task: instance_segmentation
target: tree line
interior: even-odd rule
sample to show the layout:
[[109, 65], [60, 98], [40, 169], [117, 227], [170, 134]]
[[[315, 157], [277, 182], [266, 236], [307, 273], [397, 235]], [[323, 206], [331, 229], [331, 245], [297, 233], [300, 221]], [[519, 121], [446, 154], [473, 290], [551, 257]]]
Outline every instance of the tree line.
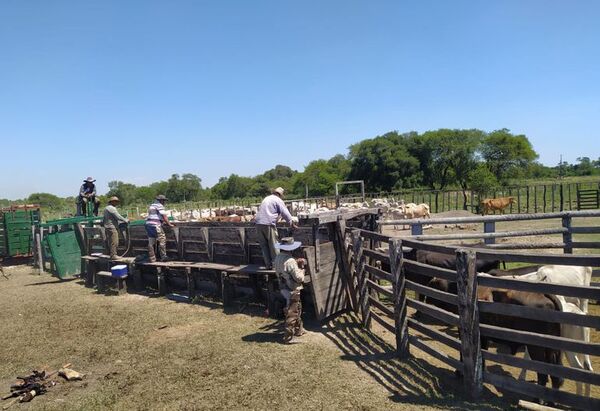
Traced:
[[[330, 195], [334, 193], [335, 182], [347, 180], [364, 180], [367, 190], [371, 192], [386, 192], [417, 188], [425, 188], [433, 190], [455, 189], [472, 190], [487, 192], [523, 179], [550, 178], [569, 176], [600, 175], [600, 158], [594, 161], [588, 157], [579, 157], [576, 164], [561, 162], [556, 166], [549, 167], [537, 162], [538, 155], [528, 138], [522, 134], [513, 134], [507, 128], [488, 132], [476, 129], [439, 129], [421, 133], [413, 132], [401, 133], [394, 131], [350, 145], [346, 154], [339, 154], [327, 159], [313, 160], [300, 172], [285, 165], [279, 165], [256, 176], [242, 176], [235, 174], [220, 178], [213, 187], [203, 187], [201, 178], [194, 174], [173, 174], [169, 179], [144, 186], [138, 186], [124, 181], [112, 181], [108, 183], [109, 191], [106, 196], [117, 195], [124, 205], [147, 204], [159, 193], [164, 194], [173, 202], [262, 197], [275, 187], [280, 186], [287, 190], [290, 197], [317, 196]], [[50, 208], [58, 208], [66, 202], [75, 202], [75, 198], [62, 199], [47, 193], [34, 193], [23, 201], [40, 204]], [[0, 200], [0, 205], [7, 200]], [[344, 190], [354, 189], [350, 186]]]

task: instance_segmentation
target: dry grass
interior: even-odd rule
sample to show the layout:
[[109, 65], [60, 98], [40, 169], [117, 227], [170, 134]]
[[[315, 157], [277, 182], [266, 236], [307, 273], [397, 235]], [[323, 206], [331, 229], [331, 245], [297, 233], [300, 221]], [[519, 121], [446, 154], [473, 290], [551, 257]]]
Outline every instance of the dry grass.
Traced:
[[61, 384], [28, 404], [16, 404], [13, 409], [72, 410], [117, 409], [355, 409], [503, 409], [507, 405], [489, 393], [478, 405], [466, 402], [461, 395], [460, 383], [450, 372], [417, 353], [415, 358], [403, 363], [394, 358], [392, 345], [384, 339], [363, 331], [351, 316], [343, 316], [323, 328], [315, 325], [302, 344], [287, 346], [279, 343], [279, 322], [259, 316], [261, 309], [248, 308], [242, 313], [223, 313], [220, 304], [187, 304], [140, 295], [112, 296], [99, 295], [75, 281], [61, 283], [48, 275], [36, 276], [29, 267], [10, 268], [10, 280], [0, 279], [0, 389], [5, 391], [16, 376], [38, 367], [56, 368], [68, 362], [87, 376], [82, 382]]

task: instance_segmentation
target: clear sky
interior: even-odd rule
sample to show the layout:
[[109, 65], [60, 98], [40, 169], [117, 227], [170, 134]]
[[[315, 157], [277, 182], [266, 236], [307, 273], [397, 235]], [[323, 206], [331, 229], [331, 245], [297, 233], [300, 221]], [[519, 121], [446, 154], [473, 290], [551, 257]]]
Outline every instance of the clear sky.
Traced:
[[113, 0], [1, 0], [0, 13], [0, 198], [18, 198], [41, 191], [74, 196], [83, 177], [97, 177], [99, 192], [105, 192], [110, 179], [142, 184], [168, 178], [172, 173], [196, 173], [208, 187], [227, 174], [254, 175], [281, 163], [300, 170], [311, 160], [346, 152], [349, 144], [390, 131], [422, 131], [439, 128], [478, 128], [489, 131], [505, 127], [529, 137], [544, 164], [555, 165], [561, 153], [571, 163], [581, 156], [600, 157], [600, 1], [563, 0], [467, 1], [238, 0], [188, 1]]

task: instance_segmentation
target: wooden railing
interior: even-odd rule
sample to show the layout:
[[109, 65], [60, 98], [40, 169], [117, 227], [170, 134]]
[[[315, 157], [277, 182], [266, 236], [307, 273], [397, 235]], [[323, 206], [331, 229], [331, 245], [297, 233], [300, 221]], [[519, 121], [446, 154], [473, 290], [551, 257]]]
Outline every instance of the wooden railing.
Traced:
[[[475, 271], [477, 259], [502, 259], [507, 261], [546, 264], [600, 266], [600, 255], [566, 255], [521, 253], [484, 249], [445, 246], [409, 239], [393, 238], [369, 231], [347, 229], [347, 241], [352, 245], [348, 249], [352, 262], [360, 316], [364, 326], [370, 329], [373, 320], [395, 335], [397, 355], [402, 358], [409, 356], [411, 346], [418, 348], [452, 368], [462, 373], [467, 390], [474, 399], [480, 395], [484, 382], [524, 397], [532, 397], [581, 409], [600, 409], [600, 399], [582, 396], [564, 390], [545, 387], [492, 372], [490, 368], [484, 367], [484, 360], [526, 369], [592, 385], [600, 385], [600, 373], [511, 356], [481, 349], [481, 338], [499, 338], [504, 340], [596, 356], [600, 356], [600, 344], [480, 323], [480, 313], [489, 313], [520, 318], [589, 327], [593, 330], [600, 330], [600, 316], [575, 314], [493, 302], [477, 301], [478, 286], [600, 300], [600, 287], [581, 287], [544, 283], [536, 283], [513, 279], [482, 276]], [[456, 256], [456, 270], [444, 269], [404, 258], [402, 250], [406, 247], [421, 250], [439, 252]], [[456, 283], [458, 291], [456, 295], [408, 280], [403, 274], [408, 269], [431, 278], [437, 277]], [[408, 315], [408, 308], [432, 317], [450, 327], [458, 327], [459, 339]], [[408, 290], [429, 297], [424, 301], [410, 297]], [[447, 347], [441, 350], [431, 347], [430, 339]], [[383, 242], [388, 242], [388, 251], [379, 247]], [[433, 305], [429, 300], [436, 300], [444, 304]]]
[[[600, 210], [591, 210], [587, 211], [570, 211], [551, 213], [525, 214], [514, 214], [464, 217], [403, 220], [380, 220], [379, 225], [411, 225], [411, 237], [416, 240], [425, 241], [450, 240], [481, 239], [491, 248], [514, 249], [539, 249], [562, 248], [565, 253], [572, 253], [575, 248], [591, 249], [600, 248], [600, 241], [573, 241], [573, 234], [600, 234], [600, 226], [589, 226], [583, 227], [573, 226], [573, 222], [580, 218], [600, 217]], [[549, 219], [561, 219], [561, 227], [538, 229], [527, 229], [507, 231], [496, 231], [496, 223], [522, 221], [546, 220]], [[424, 226], [430, 225], [453, 224], [476, 224], [483, 223], [483, 232], [428, 235], [423, 233]], [[562, 234], [562, 242], [552, 242], [508, 243], [496, 244], [495, 239], [500, 238], [526, 236], [549, 235]]]

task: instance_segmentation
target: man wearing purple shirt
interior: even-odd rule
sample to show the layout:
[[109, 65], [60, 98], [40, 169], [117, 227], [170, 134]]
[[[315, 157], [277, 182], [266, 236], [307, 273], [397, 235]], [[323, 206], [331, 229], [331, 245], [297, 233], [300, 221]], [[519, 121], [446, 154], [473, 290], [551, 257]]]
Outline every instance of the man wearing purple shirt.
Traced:
[[279, 187], [273, 190], [272, 194], [266, 197], [262, 202], [259, 208], [255, 219], [258, 238], [266, 268], [271, 269], [274, 260], [278, 253], [278, 249], [274, 246], [278, 243], [278, 237], [276, 224], [279, 218], [283, 218], [286, 222], [290, 224], [292, 228], [297, 228], [296, 224], [292, 222], [292, 217], [290, 213], [282, 200], [284, 192], [283, 188]]

